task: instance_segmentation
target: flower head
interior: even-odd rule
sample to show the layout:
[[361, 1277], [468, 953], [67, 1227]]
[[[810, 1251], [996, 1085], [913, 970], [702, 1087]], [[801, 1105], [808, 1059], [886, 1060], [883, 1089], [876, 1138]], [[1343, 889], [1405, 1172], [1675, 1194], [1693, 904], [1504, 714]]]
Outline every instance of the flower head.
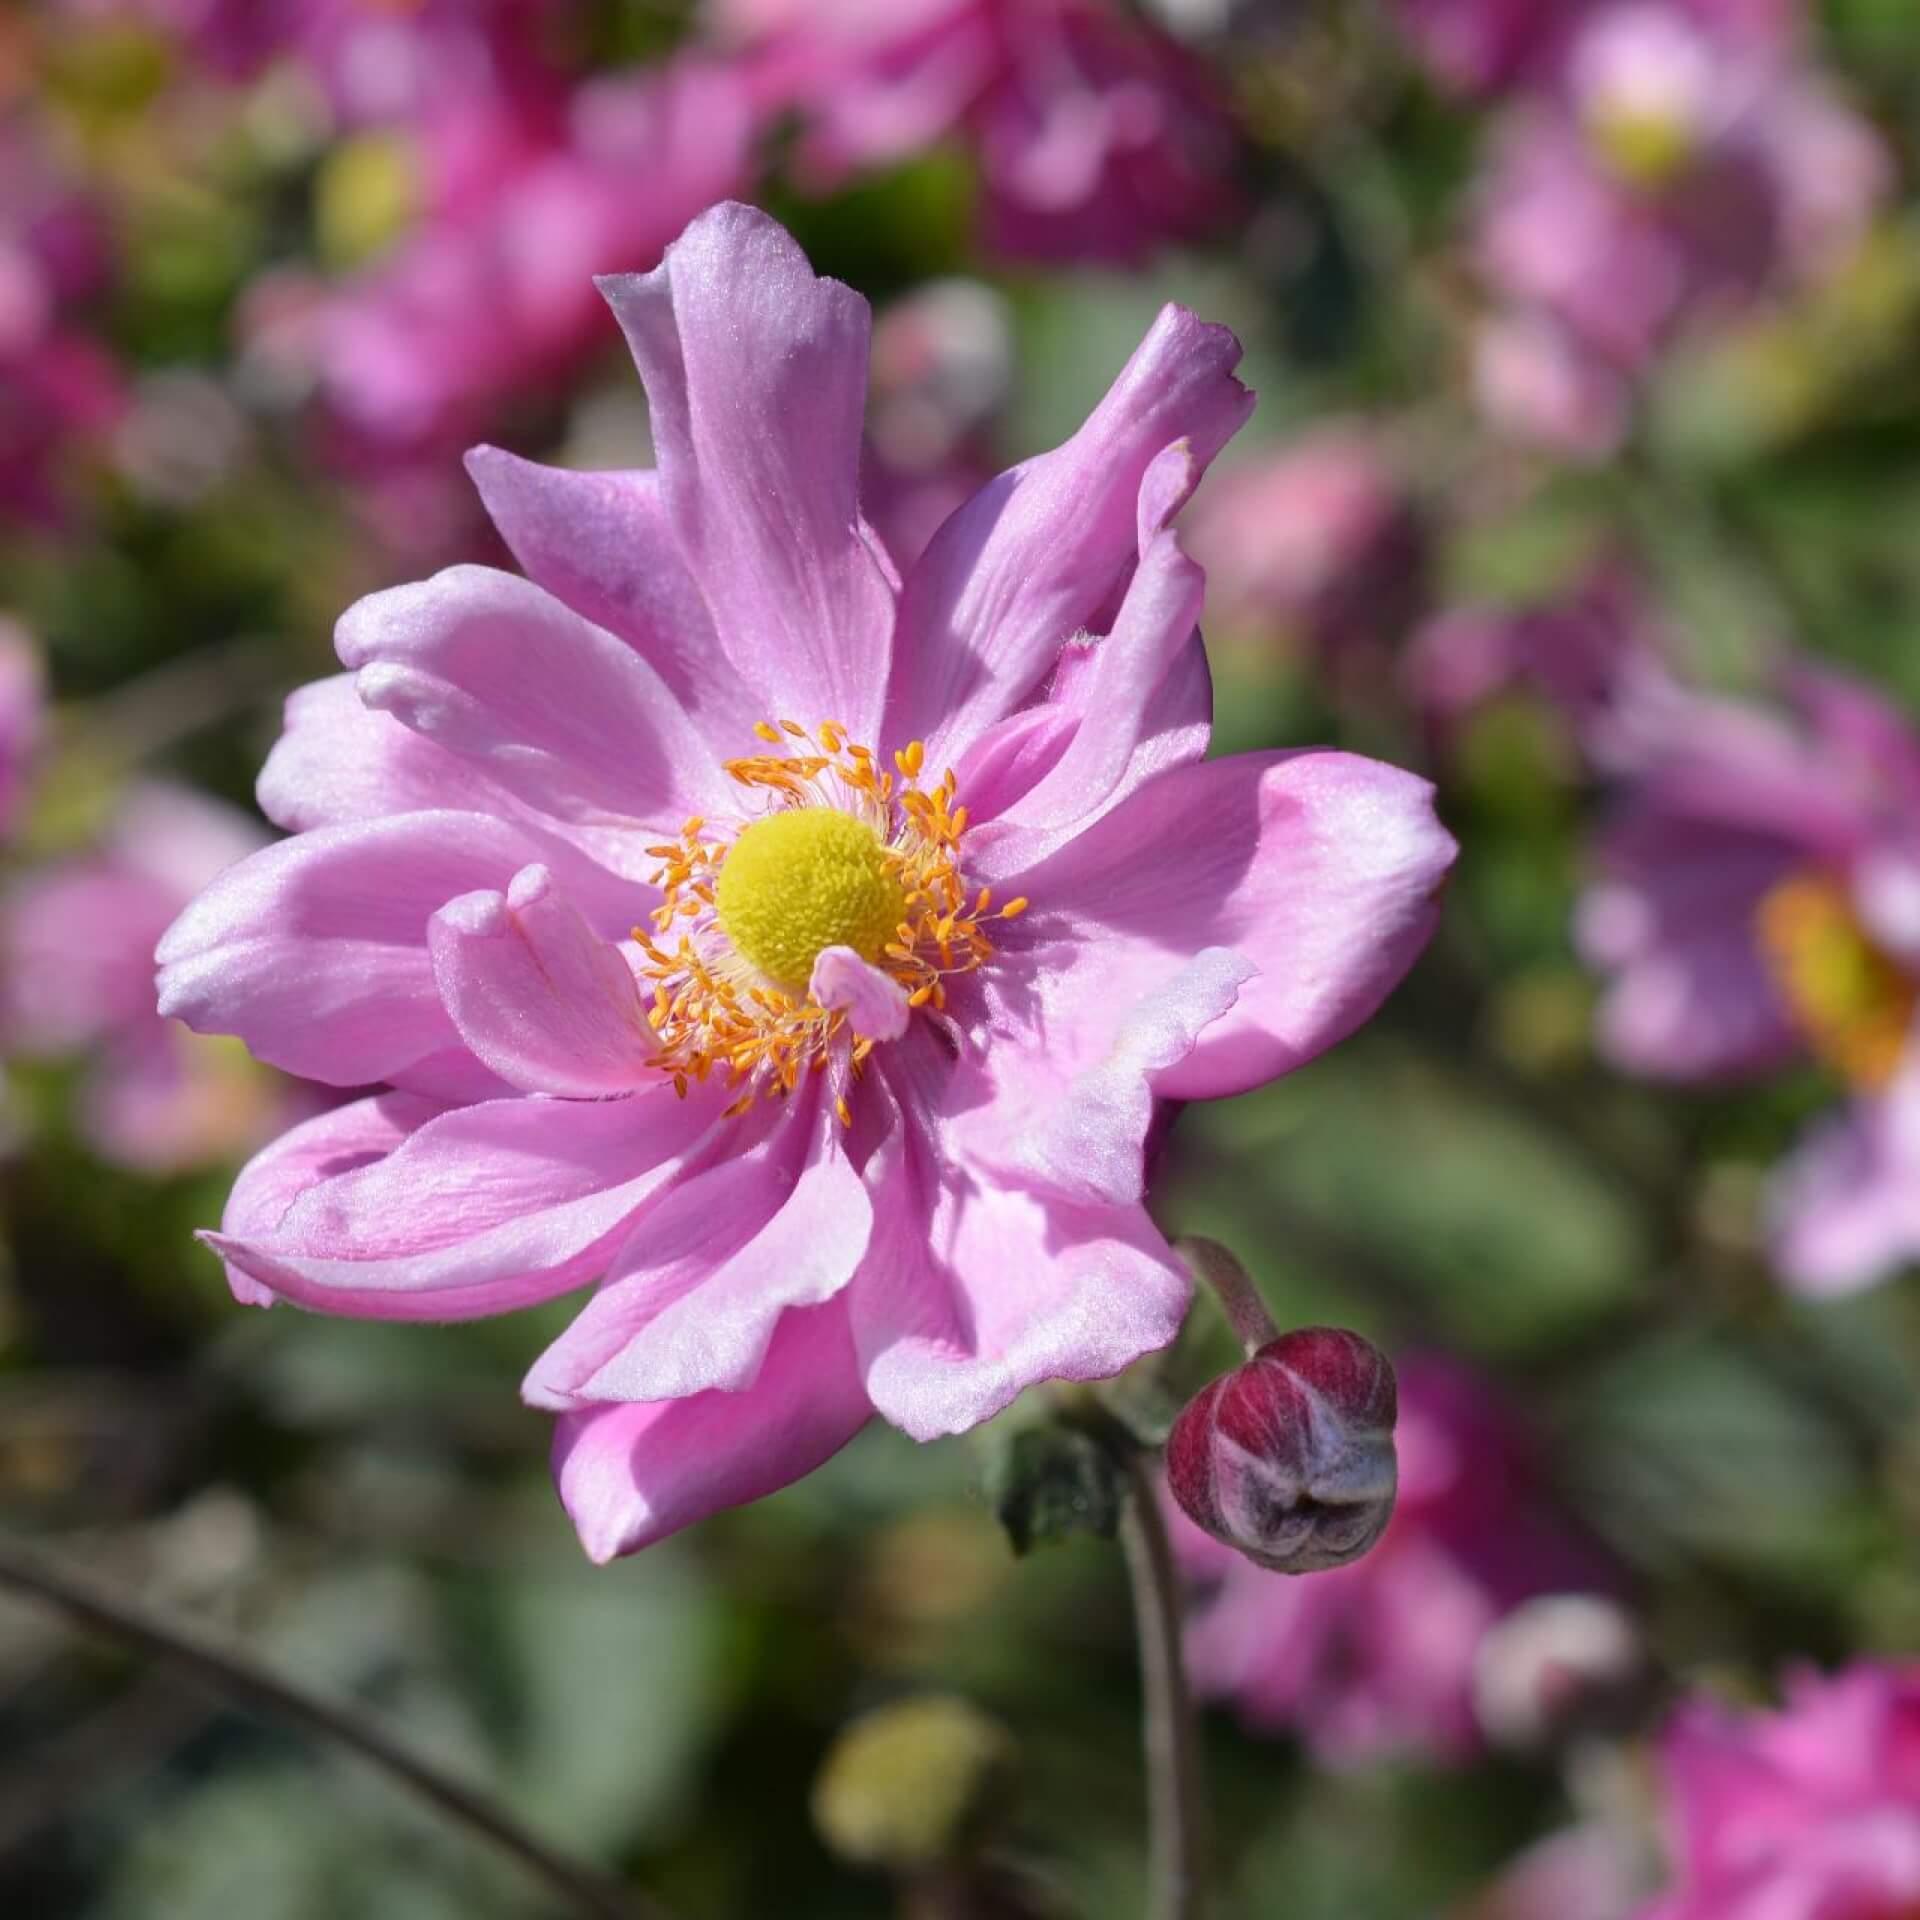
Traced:
[[1452, 852], [1422, 781], [1340, 753], [1277, 753], [1209, 763], [1200, 577], [1168, 525], [1249, 408], [1231, 336], [1170, 307], [1075, 438], [993, 481], [949, 518], [902, 583], [866, 523], [857, 494], [869, 324], [864, 301], [812, 273], [789, 237], [761, 213], [726, 205], [698, 218], [656, 271], [603, 283], [649, 389], [656, 472], [551, 472], [482, 448], [471, 470], [528, 579], [465, 566], [360, 602], [337, 632], [348, 675], [297, 693], [259, 789], [266, 812], [294, 835], [221, 877], [161, 942], [162, 1006], [299, 1073], [391, 1088], [293, 1131], [245, 1171], [214, 1242], [242, 1299], [432, 1320], [492, 1313], [601, 1283], [525, 1382], [528, 1400], [557, 1412], [560, 1489], [591, 1553], [605, 1558], [811, 1470], [876, 1411], [920, 1439], [971, 1427], [1039, 1379], [1103, 1377], [1173, 1337], [1189, 1284], [1143, 1207], [1145, 1145], [1158, 1102], [1237, 1093], [1306, 1060], [1366, 1018], [1422, 946]]
[[1226, 105], [1205, 67], [1169, 38], [1105, 0], [913, 0], [881, 8], [862, 0], [709, 0], [716, 31], [738, 54], [766, 111], [799, 113], [803, 129], [796, 160], [807, 181], [828, 186], [863, 168], [893, 164], [959, 133], [979, 159], [986, 240], [999, 252], [1026, 259], [1136, 262], [1161, 244], [1195, 236], [1234, 206], [1237, 144]]
[[1920, 1250], [1914, 1171], [1920, 1167], [1920, 1073], [1913, 1037], [1920, 992], [1920, 737], [1870, 689], [1831, 672], [1800, 667], [1785, 678], [1783, 701], [1770, 707], [1672, 688], [1618, 747], [1616, 804], [1597, 841], [1597, 878], [1582, 901], [1576, 930], [1587, 958], [1608, 980], [1599, 1015], [1601, 1045], [1631, 1071], [1672, 1080], [1741, 1080], [1807, 1058], [1827, 1068], [1850, 1098], [1842, 1113], [1817, 1126], [1777, 1179], [1772, 1200], [1776, 1254], [1790, 1283], [1819, 1292], [1865, 1285]]

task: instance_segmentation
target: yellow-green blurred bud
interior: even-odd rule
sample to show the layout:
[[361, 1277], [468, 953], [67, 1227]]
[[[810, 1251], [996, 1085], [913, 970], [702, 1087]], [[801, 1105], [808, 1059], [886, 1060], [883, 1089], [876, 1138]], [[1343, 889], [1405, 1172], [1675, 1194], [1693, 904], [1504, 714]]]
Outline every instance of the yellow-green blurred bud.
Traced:
[[813, 1787], [811, 1813], [828, 1848], [852, 1863], [903, 1873], [920, 1872], [963, 1856], [980, 1834], [1010, 1770], [1014, 1751], [1011, 1736], [999, 1723], [959, 1697], [932, 1694], [878, 1709], [849, 1724], [830, 1750]]
[[368, 132], [337, 143], [319, 167], [314, 190], [314, 218], [317, 249], [327, 265], [344, 270], [366, 262], [391, 244], [418, 216], [420, 196], [419, 170], [412, 144], [400, 133]]

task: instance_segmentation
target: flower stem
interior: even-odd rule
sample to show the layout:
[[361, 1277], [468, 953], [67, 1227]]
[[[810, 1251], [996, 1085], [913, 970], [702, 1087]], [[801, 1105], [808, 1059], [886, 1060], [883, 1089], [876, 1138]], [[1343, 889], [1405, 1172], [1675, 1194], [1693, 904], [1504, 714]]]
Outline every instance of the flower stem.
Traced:
[[1148, 1780], [1150, 1831], [1150, 1891], [1146, 1920], [1200, 1920], [1207, 1906], [1205, 1805], [1197, 1726], [1183, 1661], [1178, 1578], [1147, 1455], [1130, 1448], [1124, 1460], [1129, 1492], [1120, 1530], [1132, 1588], [1142, 1681], [1144, 1746]]
[[278, 1676], [240, 1652], [82, 1581], [24, 1545], [0, 1534], [0, 1586], [62, 1613], [70, 1622], [184, 1670], [235, 1705], [276, 1718], [359, 1754], [437, 1809], [520, 1863], [566, 1910], [596, 1920], [674, 1920], [668, 1910], [591, 1867], [553, 1850], [500, 1806], [395, 1743], [369, 1721]]
[[1234, 1332], [1249, 1357], [1279, 1337], [1279, 1329], [1247, 1271], [1235, 1255], [1218, 1241], [1199, 1236], [1185, 1236], [1174, 1243], [1176, 1251], [1196, 1276], [1214, 1292]]

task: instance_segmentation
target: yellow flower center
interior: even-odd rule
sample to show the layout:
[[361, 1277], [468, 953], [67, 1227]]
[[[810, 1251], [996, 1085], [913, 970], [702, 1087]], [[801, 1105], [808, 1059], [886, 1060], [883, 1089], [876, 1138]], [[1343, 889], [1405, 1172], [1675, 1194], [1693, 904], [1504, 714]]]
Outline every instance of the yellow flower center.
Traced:
[[901, 921], [906, 903], [896, 862], [868, 822], [829, 806], [807, 806], [774, 813], [745, 827], [727, 851], [717, 885], [717, 923], [736, 951], [776, 986], [804, 993], [819, 954], [829, 946], [848, 946], [869, 962], [878, 961]]
[[[995, 910], [989, 889], [971, 893], [961, 874], [960, 847], [968, 822], [951, 770], [923, 789], [924, 747], [918, 740], [894, 755], [892, 772], [830, 720], [813, 730], [787, 719], [754, 729], [768, 745], [796, 750], [728, 761], [727, 774], [769, 810], [717, 834], [702, 816], [684, 822], [678, 840], [652, 847], [662, 899], [649, 927], [634, 928], [652, 1001], [647, 1015], [660, 1044], [651, 1064], [672, 1076], [680, 1094], [719, 1071], [743, 1092], [727, 1111], [742, 1113], [761, 1092], [788, 1095], [803, 1076], [844, 1060], [848, 1085], [858, 1079], [875, 1041], [851, 1029], [844, 1009], [822, 1007], [809, 997], [814, 964], [825, 948], [847, 946], [899, 984], [911, 1009], [944, 1010], [947, 979], [982, 967], [995, 951], [982, 922], [1016, 918], [1028, 904], [1018, 897]], [[842, 1122], [851, 1122], [846, 1094], [835, 1096]]]
[[1691, 167], [1695, 154], [1694, 130], [1682, 116], [1650, 107], [1621, 104], [1598, 109], [1589, 116], [1589, 133], [1604, 163], [1630, 186], [1651, 193], [1671, 185]]
[[1757, 917], [1761, 948], [1778, 989], [1816, 1056], [1867, 1091], [1884, 1086], [1895, 1070], [1912, 1023], [1920, 990], [1899, 965], [1877, 946], [1856, 915], [1845, 887], [1831, 876], [1804, 872], [1779, 883], [1763, 899]]

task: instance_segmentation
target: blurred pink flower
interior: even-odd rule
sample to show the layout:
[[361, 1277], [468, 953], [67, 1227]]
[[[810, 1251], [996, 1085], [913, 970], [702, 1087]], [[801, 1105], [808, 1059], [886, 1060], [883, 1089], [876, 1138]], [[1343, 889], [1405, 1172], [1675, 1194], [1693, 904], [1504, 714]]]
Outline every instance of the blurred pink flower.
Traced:
[[1380, 661], [1411, 625], [1427, 589], [1427, 541], [1411, 500], [1382, 449], [1357, 427], [1330, 426], [1224, 472], [1188, 515], [1187, 529], [1195, 555], [1206, 569], [1216, 625], [1266, 633], [1304, 647], [1328, 670], [1377, 676]]
[[26, 631], [15, 622], [0, 615], [0, 847], [11, 840], [18, 825], [43, 730], [45, 699], [44, 673], [39, 651]]
[[1661, 1757], [1676, 1878], [1671, 1891], [1640, 1910], [1640, 1920], [1894, 1920], [1920, 1910], [1920, 1668], [1862, 1663], [1830, 1678], [1807, 1670], [1789, 1678], [1784, 1707], [1774, 1712], [1740, 1712], [1703, 1699], [1681, 1709], [1665, 1738]]
[[1499, 134], [1481, 196], [1476, 247], [1484, 280], [1509, 309], [1482, 350], [1477, 379], [1492, 412], [1506, 424], [1588, 457], [1608, 452], [1623, 430], [1620, 384], [1637, 379], [1680, 334], [1724, 318], [1837, 264], [1857, 242], [1890, 183], [1890, 161], [1876, 135], [1807, 69], [1768, 43], [1728, 37], [1672, 0], [1628, 0], [1588, 14], [1567, 48], [1557, 88], [1515, 110]]
[[93, 203], [63, 176], [27, 119], [0, 120], [0, 516], [57, 528], [68, 516], [67, 471], [75, 452], [99, 438], [120, 413], [121, 384], [112, 360], [82, 325], [78, 311], [105, 288], [109, 262], [105, 227]]
[[1525, 1600], [1546, 1592], [1590, 1589], [1608, 1578], [1597, 1556], [1557, 1517], [1540, 1490], [1525, 1437], [1482, 1379], [1438, 1356], [1417, 1356], [1399, 1364], [1399, 1504], [1379, 1543], [1363, 1559], [1334, 1571], [1299, 1578], [1264, 1572], [1173, 1513], [1176, 1549], [1202, 1595], [1187, 1632], [1189, 1666], [1203, 1692], [1231, 1700], [1250, 1727], [1297, 1732], [1326, 1764], [1346, 1767], [1409, 1749], [1439, 1760], [1462, 1760], [1481, 1744], [1472, 1701], [1476, 1657], [1489, 1630]]
[[1920, 736], [1874, 691], [1832, 672], [1800, 666], [1785, 678], [1783, 703], [1772, 707], [1671, 688], [1615, 740], [1618, 797], [1595, 845], [1597, 876], [1581, 902], [1576, 932], [1587, 961], [1609, 978], [1598, 1021], [1602, 1048], [1626, 1070], [1672, 1080], [1739, 1080], [1810, 1057], [1832, 1068], [1852, 1093], [1848, 1110], [1818, 1127], [1775, 1182], [1776, 1255], [1789, 1282], [1812, 1292], [1862, 1286], [1920, 1251], [1920, 1083], [1912, 1032], [1920, 985]]
[[1516, 690], [1534, 694], [1565, 722], [1583, 769], [1590, 764], [1608, 765], [1637, 751], [1637, 716], [1648, 702], [1663, 701], [1672, 684], [1658, 634], [1636, 577], [1622, 560], [1610, 555], [1591, 565], [1566, 589], [1540, 601], [1506, 605], [1464, 605], [1448, 609], [1421, 625], [1404, 653], [1401, 672], [1408, 699], [1444, 746], [1476, 710]]
[[443, 1320], [499, 1312], [605, 1282], [526, 1380], [527, 1399], [556, 1412], [559, 1487], [589, 1552], [602, 1560], [811, 1471], [876, 1411], [923, 1440], [974, 1425], [1037, 1379], [1109, 1375], [1178, 1329], [1189, 1282], [1142, 1207], [1144, 1147], [1158, 1101], [1228, 1095], [1288, 1072], [1366, 1019], [1427, 939], [1452, 851], [1421, 780], [1339, 752], [1274, 753], [1210, 762], [1200, 578], [1168, 524], [1250, 408], [1231, 335], [1169, 307], [1079, 435], [992, 482], [946, 523], [901, 587], [858, 512], [869, 312], [761, 213], [729, 204], [699, 218], [655, 272], [605, 283], [648, 389], [657, 471], [549, 471], [482, 448], [471, 470], [528, 579], [467, 567], [360, 602], [339, 625], [345, 677], [300, 692], [261, 783], [262, 806], [295, 836], [223, 875], [162, 941], [162, 1006], [297, 1073], [394, 1087], [291, 1132], [242, 1174], [215, 1245], [241, 1298], [379, 1317]]
[[253, 316], [257, 348], [284, 367], [305, 368], [370, 474], [408, 451], [439, 461], [498, 422], [503, 410], [563, 381], [599, 343], [601, 331], [592, 275], [649, 266], [694, 213], [741, 186], [750, 136], [746, 101], [723, 68], [680, 61], [640, 75], [595, 80], [571, 94], [559, 125], [480, 96], [420, 127], [423, 204], [418, 220], [390, 252], [339, 286], [302, 291], [283, 282], [259, 290]]
[[1454, 1920], [1630, 1920], [1646, 1881], [1638, 1851], [1630, 1835], [1612, 1821], [1594, 1820], [1552, 1835], [1523, 1852], [1490, 1891], [1467, 1905]]
[[828, 189], [859, 170], [895, 164], [958, 134], [979, 161], [985, 242], [1001, 255], [1043, 261], [1094, 260], [1134, 265], [1164, 244], [1192, 237], [1223, 220], [1237, 202], [1238, 139], [1223, 94], [1205, 67], [1169, 38], [1105, 0], [862, 0], [708, 0], [717, 40], [736, 49], [768, 113], [796, 112], [803, 128], [795, 159], [805, 183]]
[[249, 1152], [291, 1116], [266, 1077], [229, 1046], [202, 1040], [156, 1014], [152, 989], [154, 943], [183, 906], [221, 870], [263, 844], [266, 836], [245, 817], [191, 790], [155, 783], [130, 790], [94, 851], [26, 872], [0, 901], [0, 1037], [12, 1058], [51, 1059], [78, 1053], [93, 1056], [80, 1095], [81, 1130], [102, 1157], [144, 1173], [165, 1174]]
[[[1460, 92], [1485, 96], [1525, 86], [1551, 86], [1561, 75], [1569, 47], [1586, 21], [1615, 0], [1394, 0], [1400, 23], [1419, 53], [1443, 83]], [[1704, 27], [1743, 47], [1782, 47], [1794, 40], [1804, 13], [1803, 0], [1675, 0], [1683, 12]]]

